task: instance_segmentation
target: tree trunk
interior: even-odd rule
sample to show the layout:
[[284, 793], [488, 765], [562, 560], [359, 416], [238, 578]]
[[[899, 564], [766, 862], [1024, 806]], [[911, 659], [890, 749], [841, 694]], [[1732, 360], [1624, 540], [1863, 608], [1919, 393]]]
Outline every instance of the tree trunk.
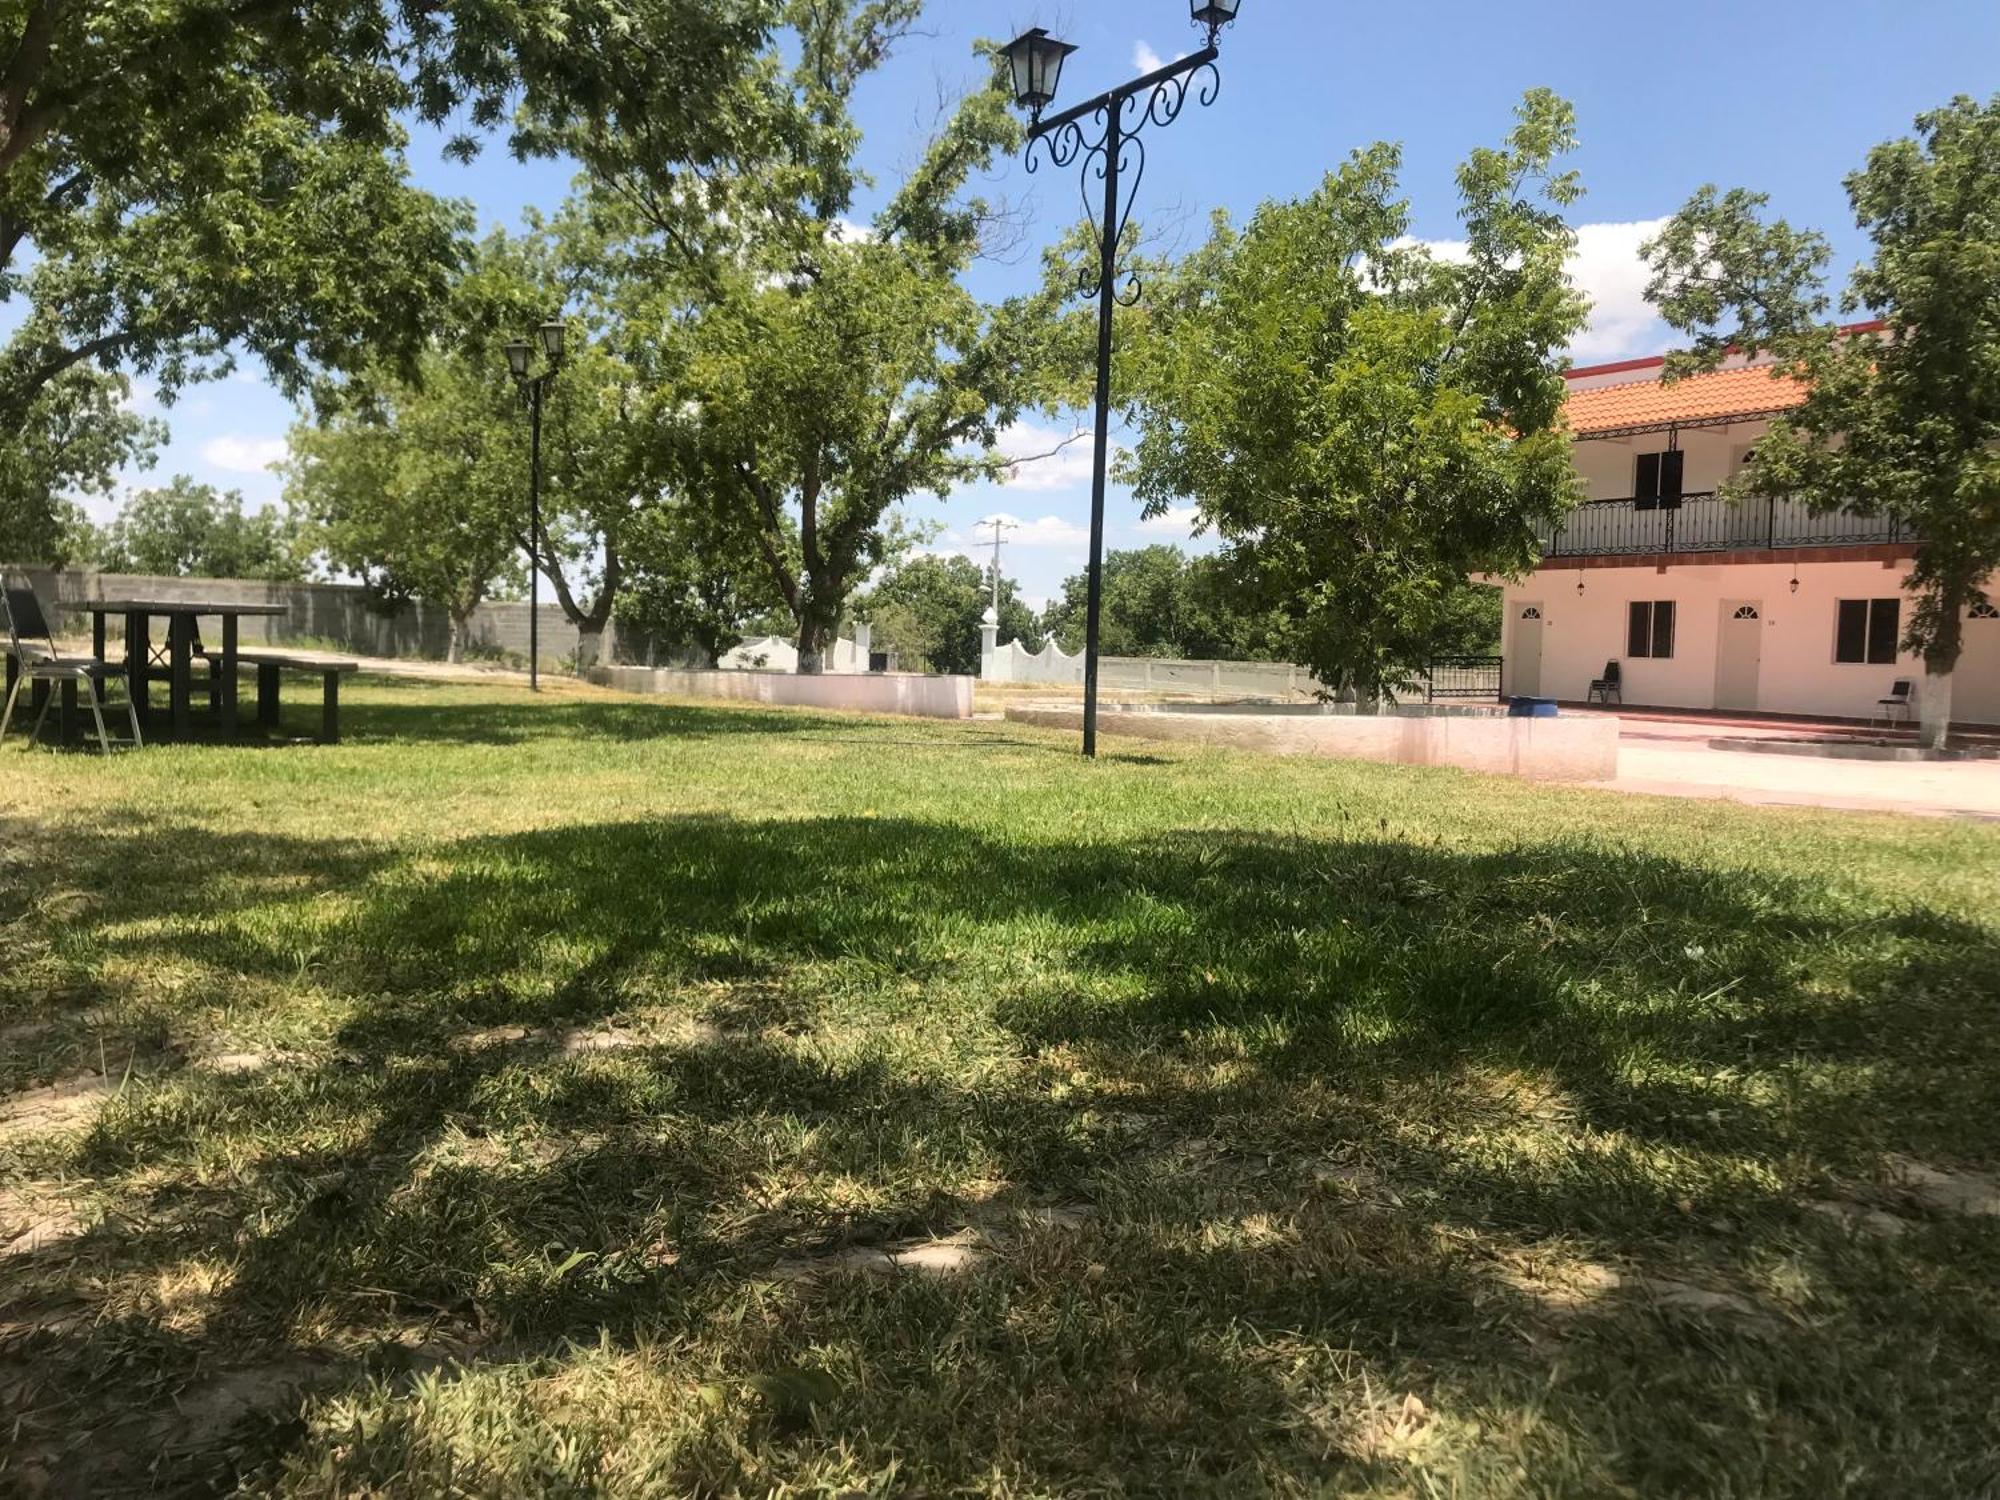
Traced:
[[468, 609], [462, 612], [454, 609], [450, 613], [450, 625], [446, 660], [448, 664], [458, 664], [463, 661], [465, 647], [468, 643], [472, 610]]
[[837, 641], [838, 613], [825, 611], [809, 592], [801, 608], [798, 641], [798, 675], [823, 675], [833, 664], [830, 659]]
[[1924, 749], [1941, 750], [1946, 747], [1951, 723], [1952, 673], [1947, 672], [1940, 674], [1927, 673], [1920, 690], [1919, 709], [1919, 743]]
[[604, 626], [600, 623], [593, 624], [587, 622], [579, 627], [575, 659], [576, 674], [581, 677], [599, 663], [602, 653]]

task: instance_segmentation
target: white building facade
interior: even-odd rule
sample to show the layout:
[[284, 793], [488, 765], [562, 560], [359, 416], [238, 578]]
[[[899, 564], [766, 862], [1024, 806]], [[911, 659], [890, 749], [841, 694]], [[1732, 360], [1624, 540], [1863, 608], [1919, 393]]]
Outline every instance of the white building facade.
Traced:
[[[1914, 712], [1945, 697], [1900, 644], [1913, 603], [1902, 582], [1921, 543], [1883, 519], [1840, 512], [1818, 515], [1799, 502], [1729, 502], [1716, 496], [1717, 485], [1745, 469], [1771, 417], [1798, 403], [1798, 387], [1773, 378], [1768, 368], [1736, 361], [1715, 373], [1664, 385], [1660, 359], [1583, 368], [1571, 372], [1568, 411], [1587, 500], [1544, 545], [1542, 563], [1525, 581], [1503, 584], [1503, 691], [1580, 703], [1613, 667], [1625, 706], [1867, 720], [1899, 681], [1911, 682]], [[1950, 682], [1948, 714], [1955, 723], [2000, 725], [2000, 576], [1965, 615], [1965, 652]]]

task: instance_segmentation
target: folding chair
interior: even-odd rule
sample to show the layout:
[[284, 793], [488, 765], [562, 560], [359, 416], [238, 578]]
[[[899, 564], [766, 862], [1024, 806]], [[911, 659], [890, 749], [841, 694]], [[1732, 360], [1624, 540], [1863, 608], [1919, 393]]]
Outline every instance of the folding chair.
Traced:
[[1585, 702], [1598, 701], [1608, 704], [1615, 695], [1622, 707], [1621, 663], [1615, 659], [1606, 663], [1602, 677], [1591, 682]]
[[1894, 727], [1897, 723], [1908, 724], [1914, 720], [1913, 696], [1915, 684], [1913, 679], [1898, 679], [1893, 682], [1890, 695], [1877, 700], [1876, 710], [1870, 717], [1870, 728], [1873, 728], [1877, 719], [1881, 720], [1885, 728]]
[[136, 708], [127, 689], [126, 705], [131, 725], [131, 739], [114, 742], [108, 733], [103, 714], [104, 698], [99, 681], [118, 675], [114, 669], [92, 657], [64, 656], [56, 648], [50, 628], [33, 589], [24, 583], [0, 585], [0, 611], [5, 617], [10, 652], [18, 665], [18, 674], [0, 716], [0, 741], [4, 741], [20, 692], [28, 683], [49, 683], [49, 690], [36, 717], [30, 739], [30, 748], [37, 744], [47, 715], [63, 686], [74, 683], [83, 694], [94, 719], [101, 749], [108, 755], [114, 743], [143, 746]]

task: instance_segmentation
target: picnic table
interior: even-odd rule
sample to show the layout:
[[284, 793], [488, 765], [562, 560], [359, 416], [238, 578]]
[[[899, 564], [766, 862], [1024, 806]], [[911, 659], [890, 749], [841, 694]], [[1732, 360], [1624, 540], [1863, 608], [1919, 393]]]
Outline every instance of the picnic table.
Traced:
[[156, 667], [152, 646], [152, 622], [157, 618], [166, 621], [165, 664], [169, 686], [170, 720], [175, 734], [187, 734], [192, 722], [192, 662], [201, 645], [197, 621], [202, 617], [219, 617], [221, 624], [220, 649], [210, 654], [215, 675], [221, 724], [227, 734], [237, 732], [239, 621], [246, 617], [278, 617], [288, 614], [287, 605], [211, 599], [113, 599], [83, 602], [79, 607], [92, 614], [93, 655], [106, 663], [106, 623], [110, 616], [123, 616], [125, 627], [125, 666], [128, 688], [143, 720], [147, 713], [148, 687]]

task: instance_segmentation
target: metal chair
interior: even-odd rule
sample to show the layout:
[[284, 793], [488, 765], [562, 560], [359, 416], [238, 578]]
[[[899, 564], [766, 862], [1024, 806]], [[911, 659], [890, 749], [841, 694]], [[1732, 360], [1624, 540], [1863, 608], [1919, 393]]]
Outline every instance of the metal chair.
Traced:
[[1890, 695], [1877, 701], [1876, 710], [1870, 717], [1871, 730], [1879, 718], [1886, 729], [1900, 723], [1907, 725], [1914, 720], [1913, 696], [1915, 684], [1913, 679], [1898, 679], [1893, 682]]
[[1598, 701], [1609, 704], [1615, 695], [1622, 707], [1621, 663], [1615, 659], [1606, 663], [1603, 675], [1591, 682], [1585, 702]]
[[74, 684], [84, 693], [94, 720], [101, 749], [108, 755], [115, 743], [139, 748], [143, 744], [137, 712], [128, 688], [125, 701], [131, 725], [131, 740], [113, 741], [106, 728], [100, 680], [117, 675], [113, 669], [92, 657], [65, 656], [58, 651], [46, 618], [31, 586], [10, 583], [0, 587], [0, 614], [4, 614], [10, 651], [19, 669], [0, 716], [0, 742], [4, 740], [23, 686], [33, 682], [50, 684], [30, 736], [30, 749], [37, 743], [49, 711], [63, 687]]

